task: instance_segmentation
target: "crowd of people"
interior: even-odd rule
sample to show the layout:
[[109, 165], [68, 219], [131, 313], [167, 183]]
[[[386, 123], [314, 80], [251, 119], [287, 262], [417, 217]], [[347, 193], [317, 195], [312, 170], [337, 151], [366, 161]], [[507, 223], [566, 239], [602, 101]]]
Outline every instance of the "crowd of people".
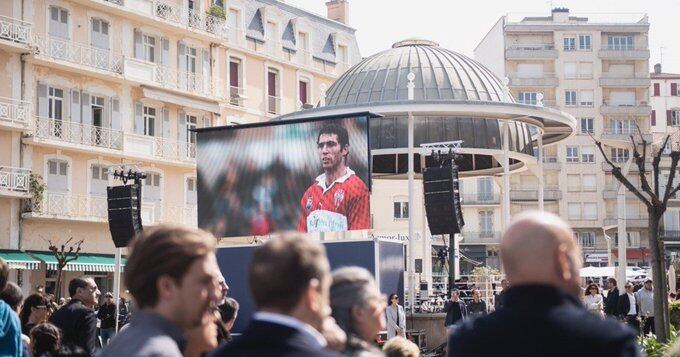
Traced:
[[[158, 226], [145, 231], [131, 243], [126, 266], [125, 284], [134, 300], [134, 312], [124, 307], [127, 323], [115, 333], [115, 306], [111, 295], [105, 293], [103, 305], [98, 306], [99, 290], [93, 278], [79, 277], [70, 281], [68, 287], [69, 299], [57, 307], [46, 294], [36, 293], [23, 299], [20, 288], [7, 280], [8, 266], [0, 260], [0, 356], [164, 356], [217, 357], [240, 356], [420, 356], [419, 347], [407, 339], [406, 314], [397, 294], [382, 295], [371, 272], [359, 267], [343, 267], [331, 272], [323, 244], [301, 236], [286, 236], [271, 240], [255, 249], [247, 271], [250, 294], [257, 310], [240, 336], [232, 338], [231, 329], [238, 317], [239, 303], [228, 296], [229, 288], [217, 265], [214, 237], [205, 231], [173, 226]], [[626, 282], [624, 293], [619, 294], [616, 279], [609, 279], [604, 298], [599, 285], [591, 283], [582, 289], [578, 272], [581, 267], [580, 253], [569, 226], [557, 216], [542, 211], [517, 215], [504, 234], [500, 247], [507, 279], [500, 282], [503, 289], [494, 296], [494, 307], [490, 309], [475, 288], [470, 293], [470, 300], [465, 304], [455, 286], [445, 304], [449, 356], [492, 356], [496, 355], [551, 356], [595, 355], [614, 356], [641, 356], [640, 348], [635, 339], [641, 333], [653, 332], [653, 297], [651, 280], [638, 287]], [[388, 337], [380, 349], [377, 336], [386, 328]]]

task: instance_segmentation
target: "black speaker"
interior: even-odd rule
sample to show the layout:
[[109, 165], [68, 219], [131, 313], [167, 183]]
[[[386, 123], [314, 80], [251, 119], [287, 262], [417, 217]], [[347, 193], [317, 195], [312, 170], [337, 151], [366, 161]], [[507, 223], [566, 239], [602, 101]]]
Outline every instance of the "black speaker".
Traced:
[[415, 273], [422, 273], [422, 264], [423, 260], [421, 259], [415, 259]]
[[142, 222], [140, 214], [141, 195], [139, 185], [134, 184], [130, 185], [107, 187], [108, 217], [109, 227], [114, 244], [118, 248], [126, 247], [133, 237], [142, 231]]
[[459, 233], [464, 225], [463, 215], [460, 203], [460, 197], [458, 183], [458, 167], [454, 163], [449, 166], [435, 167], [428, 167], [423, 170], [423, 181], [424, 189], [426, 214], [430, 230], [432, 235]]

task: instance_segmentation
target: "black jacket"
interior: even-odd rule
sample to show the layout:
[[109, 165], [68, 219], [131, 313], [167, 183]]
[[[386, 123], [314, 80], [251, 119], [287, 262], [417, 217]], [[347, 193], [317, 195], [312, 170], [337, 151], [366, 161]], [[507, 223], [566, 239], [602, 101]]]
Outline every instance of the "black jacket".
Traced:
[[102, 329], [109, 328], [115, 328], [115, 304], [102, 304], [99, 308], [97, 314], [97, 318], [102, 321], [100, 326]]
[[577, 298], [553, 287], [536, 285], [510, 287], [505, 296], [503, 309], [483, 317], [469, 320], [457, 327], [449, 338], [448, 356], [521, 356], [525, 357], [542, 356], [617, 356], [624, 357], [641, 355], [634, 332], [618, 321], [602, 319], [587, 311]]
[[[627, 316], [629, 311], [630, 311], [630, 302], [627, 293], [619, 297], [618, 302], [617, 310], [617, 314], [623, 317]], [[639, 306], [637, 303], [637, 298], [636, 300], [636, 312], [633, 316], [638, 316], [639, 314]]]
[[309, 356], [332, 357], [340, 355], [324, 349], [319, 348], [317, 342], [309, 335], [293, 328], [265, 321], [253, 320], [241, 336], [235, 338], [232, 342], [225, 346], [219, 348], [210, 355], [212, 357], [227, 357], [231, 356], [238, 357], [304, 357]]
[[[455, 303], [449, 299], [445, 304], [443, 312], [446, 312], [445, 325], [446, 326], [454, 325], [459, 321], [467, 318], [468, 313], [467, 312], [467, 308], [464, 302], [460, 299]], [[457, 302], [459, 309], [455, 309], [454, 306]]]
[[614, 289], [609, 291], [606, 298], [604, 300], [604, 311], [606, 315], [610, 316], [614, 316], [618, 315], [618, 308], [619, 292], [618, 288], [614, 288]]
[[90, 356], [94, 355], [97, 337], [96, 335], [97, 321], [97, 317], [93, 310], [83, 305], [81, 301], [73, 298], [72, 300], [55, 312], [50, 318], [49, 322], [61, 329], [63, 333], [62, 344], [67, 345], [74, 345], [83, 348]]

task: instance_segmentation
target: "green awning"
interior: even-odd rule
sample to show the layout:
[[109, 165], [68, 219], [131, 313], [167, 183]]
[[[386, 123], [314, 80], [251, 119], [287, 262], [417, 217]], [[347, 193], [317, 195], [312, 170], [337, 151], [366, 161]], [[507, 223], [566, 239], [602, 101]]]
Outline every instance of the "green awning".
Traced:
[[10, 269], [25, 270], [36, 270], [40, 268], [40, 261], [35, 259], [29, 255], [21, 251], [17, 250], [0, 250], [0, 256], [8, 265]]
[[[109, 272], [113, 272], [115, 267], [115, 259], [114, 255], [86, 253], [80, 253], [77, 259], [68, 263], [64, 268], [65, 271], [88, 271]], [[57, 260], [51, 252], [37, 251], [29, 251], [30, 255], [38, 259], [46, 264], [48, 270], [57, 270]], [[125, 266], [126, 259], [123, 257], [121, 261], [121, 266]]]

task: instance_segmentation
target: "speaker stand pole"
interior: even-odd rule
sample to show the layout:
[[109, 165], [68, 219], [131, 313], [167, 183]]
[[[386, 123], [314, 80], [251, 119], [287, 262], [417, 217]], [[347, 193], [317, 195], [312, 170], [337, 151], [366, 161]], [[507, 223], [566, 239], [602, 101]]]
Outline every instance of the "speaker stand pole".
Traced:
[[415, 304], [414, 271], [414, 244], [415, 246], [414, 232], [414, 188], [414, 117], [410, 111], [408, 114], [408, 213], [408, 239], [408, 283], [410, 306], [410, 312], [413, 313]]
[[114, 291], [115, 313], [115, 330], [117, 334], [119, 327], [119, 318], [120, 310], [119, 312], [120, 300], [120, 284], [121, 262], [122, 248], [116, 248], [115, 258], [114, 279]]

